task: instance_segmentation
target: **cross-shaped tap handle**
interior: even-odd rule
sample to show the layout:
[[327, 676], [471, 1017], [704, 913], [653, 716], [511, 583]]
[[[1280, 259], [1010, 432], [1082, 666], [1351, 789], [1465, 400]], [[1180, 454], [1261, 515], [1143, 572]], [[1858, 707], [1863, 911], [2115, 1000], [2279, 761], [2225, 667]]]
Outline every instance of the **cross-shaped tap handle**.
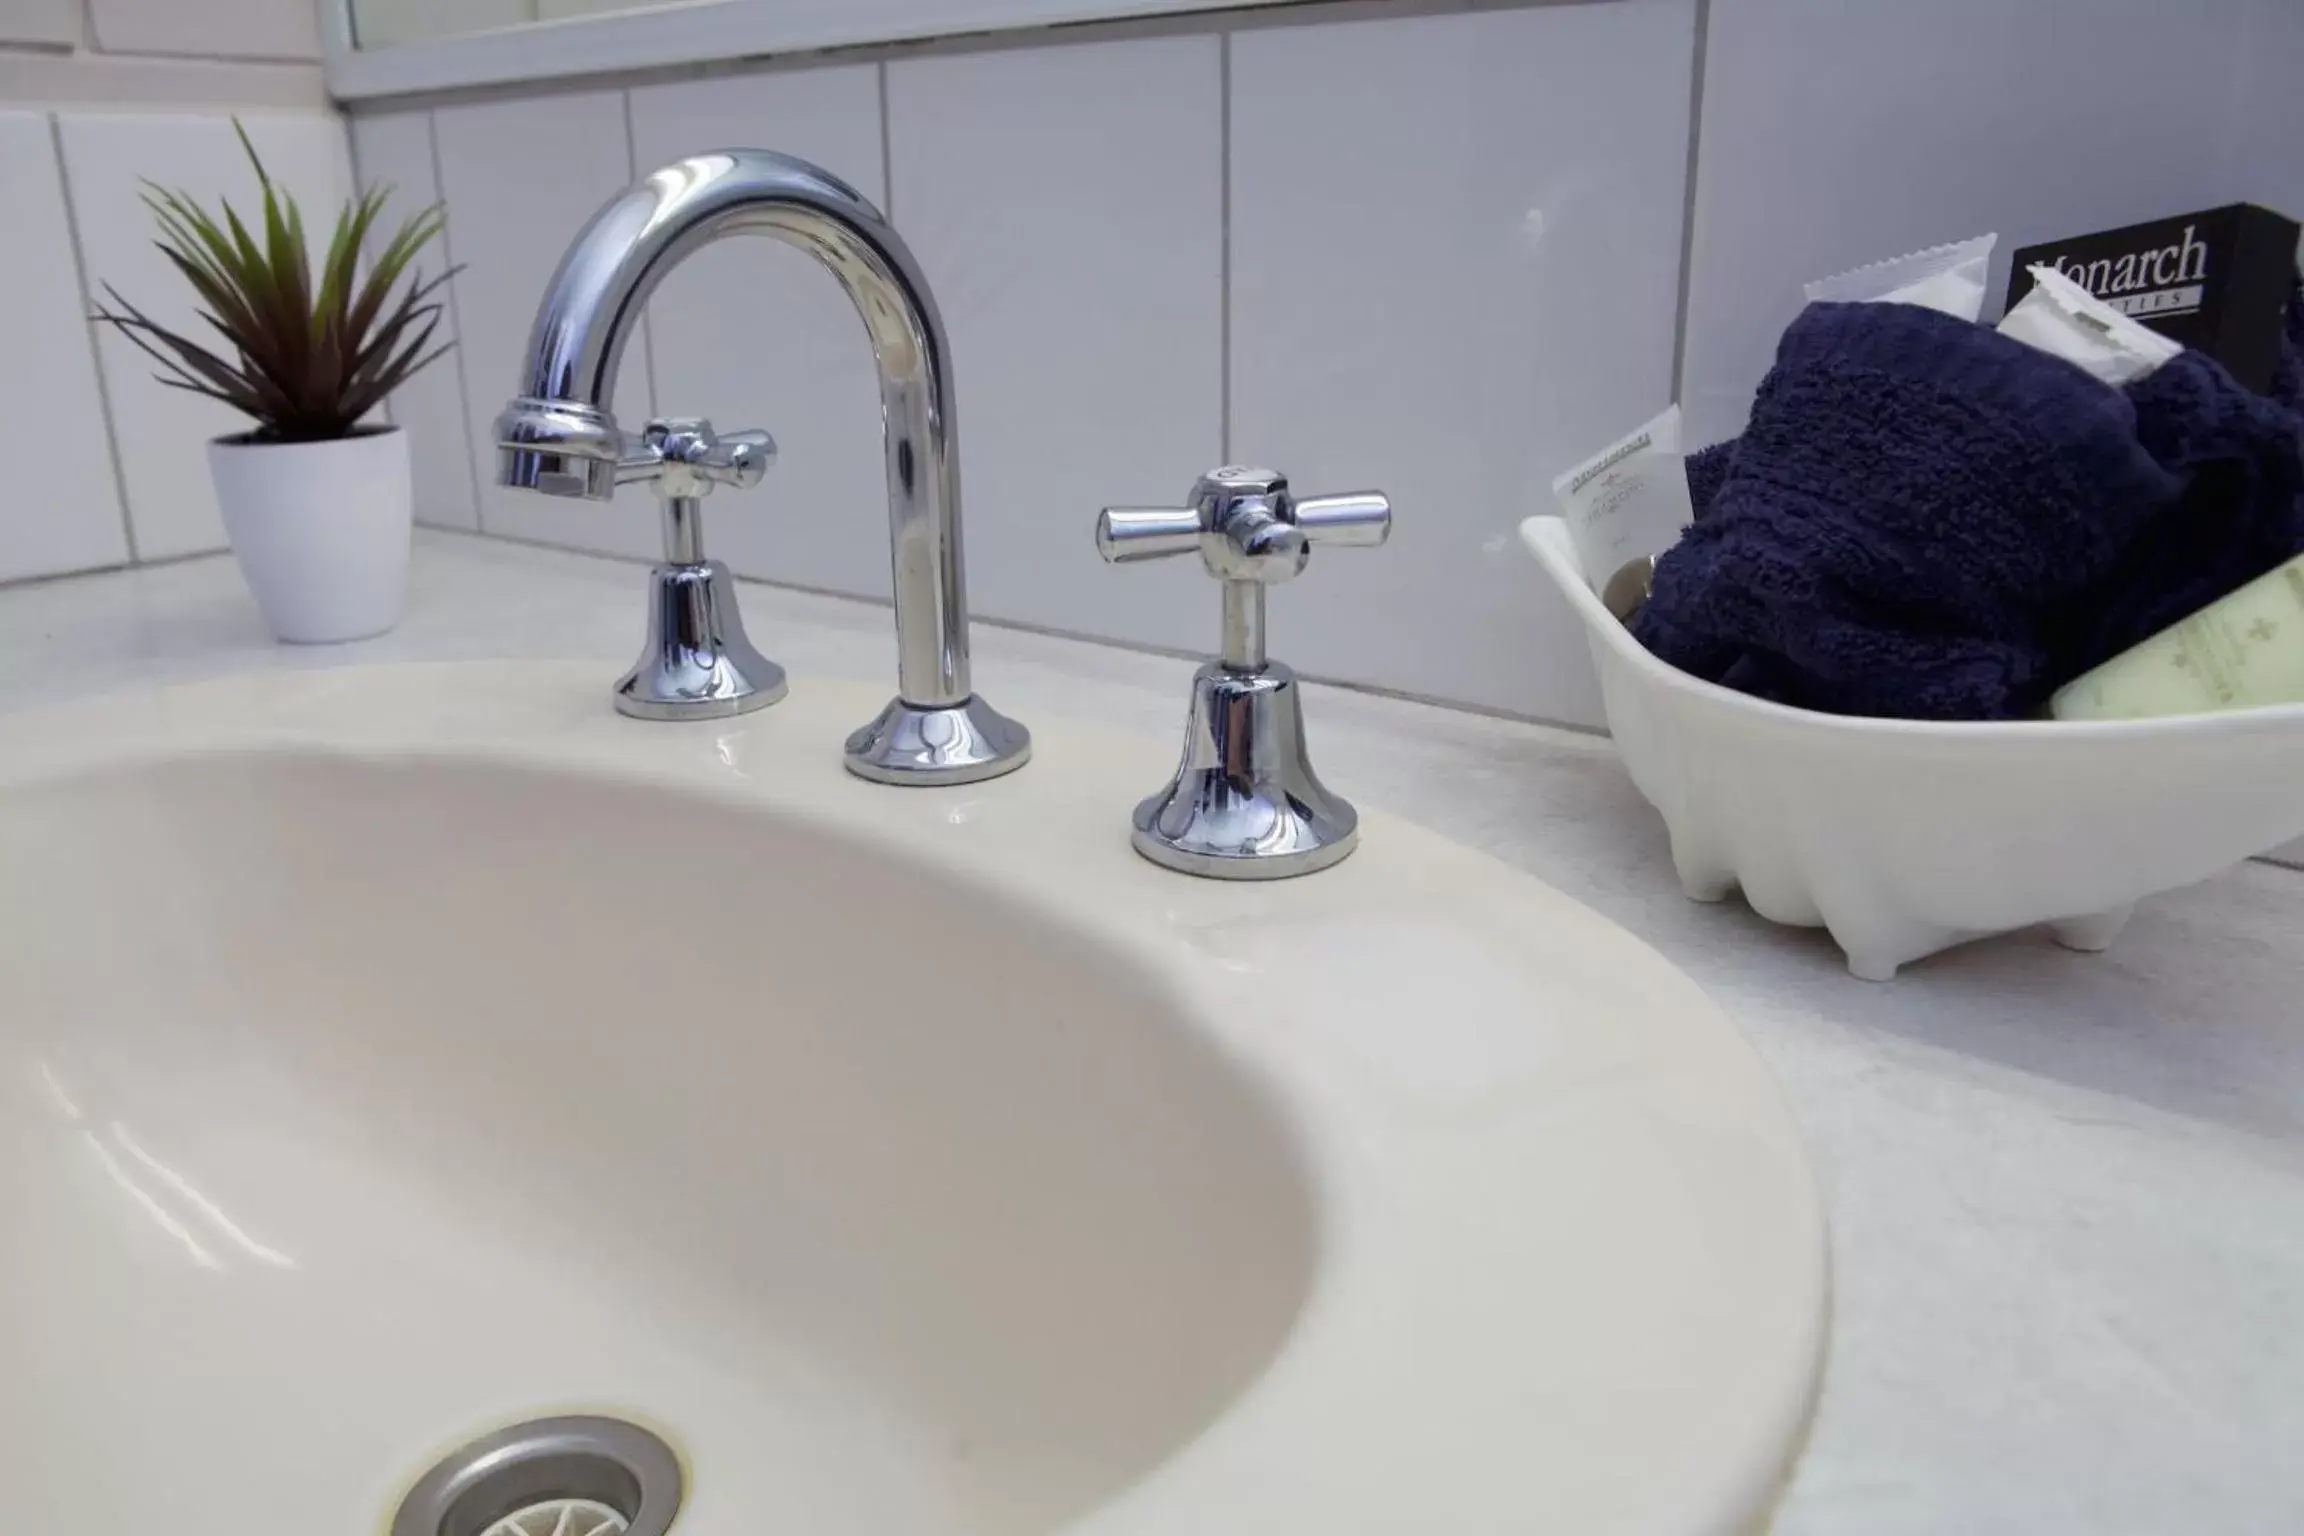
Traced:
[[704, 418], [660, 418], [651, 420], [638, 437], [626, 436], [626, 450], [618, 465], [618, 483], [657, 481], [661, 495], [705, 495], [714, 484], [727, 484], [746, 489], [758, 484], [778, 453], [770, 433], [757, 429], [721, 434]]
[[1284, 475], [1270, 469], [1233, 465], [1210, 470], [1195, 483], [1185, 508], [1106, 508], [1097, 520], [1097, 548], [1107, 562], [1129, 563], [1199, 552], [1210, 575], [1224, 582], [1224, 665], [1244, 672], [1264, 667], [1264, 590], [1303, 572], [1314, 544], [1370, 548], [1385, 543], [1392, 523], [1389, 502], [1381, 492], [1365, 491], [1297, 500]]
[[651, 483], [663, 506], [666, 560], [676, 564], [699, 564], [704, 561], [700, 500], [718, 484], [748, 489], [759, 484], [778, 453], [770, 433], [756, 429], [720, 434], [704, 418], [660, 418], [651, 420], [637, 437], [627, 436], [616, 476], [618, 484]]

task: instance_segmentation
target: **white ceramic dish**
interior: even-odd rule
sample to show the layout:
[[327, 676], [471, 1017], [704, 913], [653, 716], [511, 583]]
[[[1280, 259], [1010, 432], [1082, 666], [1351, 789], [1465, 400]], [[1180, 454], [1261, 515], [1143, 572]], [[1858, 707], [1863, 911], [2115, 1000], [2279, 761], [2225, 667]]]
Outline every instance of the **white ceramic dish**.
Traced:
[[1859, 978], [1889, 980], [1903, 964], [1970, 939], [2047, 923], [2068, 947], [2099, 951], [2114, 939], [2137, 899], [2190, 883], [2304, 833], [2304, 705], [2143, 721], [1942, 723], [1836, 717], [1777, 705], [1696, 679], [1654, 657], [1607, 611], [1583, 578], [1564, 522], [1541, 515], [1522, 522], [1523, 539], [1584, 622], [1600, 678], [1608, 724], [1635, 784], [1666, 820], [1681, 884], [1693, 899], [1716, 902], [1739, 888], [1756, 911], [1781, 924], [1827, 927]]
[[1763, 1517], [1805, 1421], [1826, 1317], [1821, 1219], [1795, 1130], [1754, 1053], [1697, 987], [1630, 934], [1505, 865], [1373, 812], [1356, 856], [1319, 877], [1247, 886], [1171, 875], [1128, 848], [1129, 791], [1171, 771], [1174, 745], [1035, 716], [1033, 765], [985, 785], [895, 790], [844, 773], [837, 747], [886, 689], [803, 678], [779, 707], [728, 721], [663, 726], [614, 715], [600, 662], [373, 668], [230, 680], [0, 719], [0, 1304], [0, 1481], [15, 1528], [43, 1536], [378, 1531], [410, 1477], [465, 1436], [543, 1412], [614, 1411], [660, 1427], [692, 1469], [679, 1536], [968, 1536], [972, 1533], [1731, 1536]]

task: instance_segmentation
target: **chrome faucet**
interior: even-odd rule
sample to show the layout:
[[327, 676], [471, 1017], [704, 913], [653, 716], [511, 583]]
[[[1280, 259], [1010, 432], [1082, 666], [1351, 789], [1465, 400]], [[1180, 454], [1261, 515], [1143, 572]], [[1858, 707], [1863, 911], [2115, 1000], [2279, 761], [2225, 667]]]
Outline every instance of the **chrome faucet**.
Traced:
[[864, 778], [895, 784], [963, 784], [1013, 771], [1030, 757], [1030, 733], [971, 692], [962, 553], [958, 445], [947, 337], [926, 280], [909, 248], [870, 201], [826, 171], [793, 157], [757, 150], [718, 150], [660, 168], [606, 204], [575, 239], [546, 290], [529, 341], [524, 388], [496, 421], [499, 484], [557, 495], [606, 501], [621, 482], [654, 481], [665, 506], [666, 561], [657, 568], [646, 653], [616, 690], [618, 708], [650, 719], [724, 715], [776, 702], [783, 675], [745, 640], [726, 567], [703, 556], [700, 498], [714, 483], [753, 484], [774, 452], [763, 432], [715, 436], [706, 422], [659, 421], [637, 436], [618, 429], [610, 404], [622, 350], [647, 298], [663, 277], [701, 247], [730, 234], [761, 234], [801, 248], [830, 270], [860, 314], [876, 360], [882, 400], [898, 650], [898, 696], [845, 743], [845, 765]]
[[1389, 499], [1379, 490], [1297, 499], [1280, 472], [1246, 465], [1226, 465], [1201, 476], [1180, 508], [1105, 508], [1097, 521], [1096, 544], [1105, 561], [1122, 564], [1198, 553], [1208, 574], [1222, 583], [1221, 652], [1196, 671], [1182, 757], [1168, 787], [1139, 803], [1133, 814], [1133, 847], [1154, 863], [1186, 873], [1231, 880], [1275, 879], [1315, 872], [1343, 860], [1358, 844], [1356, 808], [1319, 781], [1308, 757], [1296, 674], [1266, 652], [1266, 590], [1303, 574], [1314, 546], [1375, 547], [1387, 541], [1393, 520]]

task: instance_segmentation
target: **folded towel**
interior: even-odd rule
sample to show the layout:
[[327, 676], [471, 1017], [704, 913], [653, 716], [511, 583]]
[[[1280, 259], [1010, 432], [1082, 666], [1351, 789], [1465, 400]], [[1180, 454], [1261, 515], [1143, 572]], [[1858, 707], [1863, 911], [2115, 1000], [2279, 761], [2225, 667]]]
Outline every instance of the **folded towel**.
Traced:
[[2138, 439], [2147, 452], [2185, 485], [2177, 504], [2137, 532], [2110, 572], [2047, 617], [2059, 685], [2177, 622], [2304, 551], [2304, 421], [2290, 406], [2248, 390], [2207, 354], [2188, 350], [2125, 389], [2136, 410]]
[[1683, 468], [1695, 517], [1700, 519], [1707, 515], [1712, 503], [1731, 468], [1736, 440], [1730, 439], [1700, 450], [1686, 458]]
[[2275, 365], [2268, 393], [2271, 398], [2304, 415], [2304, 274], [2300, 274], [2292, 283], [2284, 311], [2283, 343]]
[[1719, 485], [1680, 544], [1661, 558], [1635, 631], [1654, 652], [1694, 674], [1803, 707], [1841, 713], [1939, 718], [1997, 718], [2033, 712], [2053, 686], [2050, 649], [2037, 615], [2103, 577], [2141, 525], [2178, 499], [2182, 486], [2140, 447], [2128, 399], [2072, 366], [1986, 328], [1913, 305], [1811, 304], [1788, 329]]
[[1634, 631], [1656, 654], [1699, 676], [1801, 708], [1941, 720], [2031, 716], [2060, 684], [2304, 549], [2304, 289], [2288, 311], [2288, 349], [2271, 398], [2252, 395], [2205, 355], [2189, 351], [2121, 391], [2067, 363], [1982, 327], [1909, 306], [1812, 304], [1787, 331], [1743, 437], [1693, 455], [1686, 468], [1697, 522], [1660, 562]]

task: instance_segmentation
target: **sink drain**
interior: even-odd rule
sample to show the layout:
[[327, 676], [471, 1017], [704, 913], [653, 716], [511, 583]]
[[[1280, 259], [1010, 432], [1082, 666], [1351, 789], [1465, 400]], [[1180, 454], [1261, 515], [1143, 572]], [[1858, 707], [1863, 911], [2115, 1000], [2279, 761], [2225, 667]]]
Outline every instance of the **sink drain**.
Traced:
[[607, 1417], [570, 1415], [514, 1425], [473, 1441], [429, 1470], [404, 1499], [391, 1526], [391, 1536], [665, 1536], [679, 1507], [683, 1483], [677, 1457], [661, 1438], [635, 1424]]
[[594, 1501], [566, 1499], [548, 1501], [508, 1515], [484, 1532], [482, 1536], [625, 1536], [629, 1529], [627, 1519], [616, 1510]]

